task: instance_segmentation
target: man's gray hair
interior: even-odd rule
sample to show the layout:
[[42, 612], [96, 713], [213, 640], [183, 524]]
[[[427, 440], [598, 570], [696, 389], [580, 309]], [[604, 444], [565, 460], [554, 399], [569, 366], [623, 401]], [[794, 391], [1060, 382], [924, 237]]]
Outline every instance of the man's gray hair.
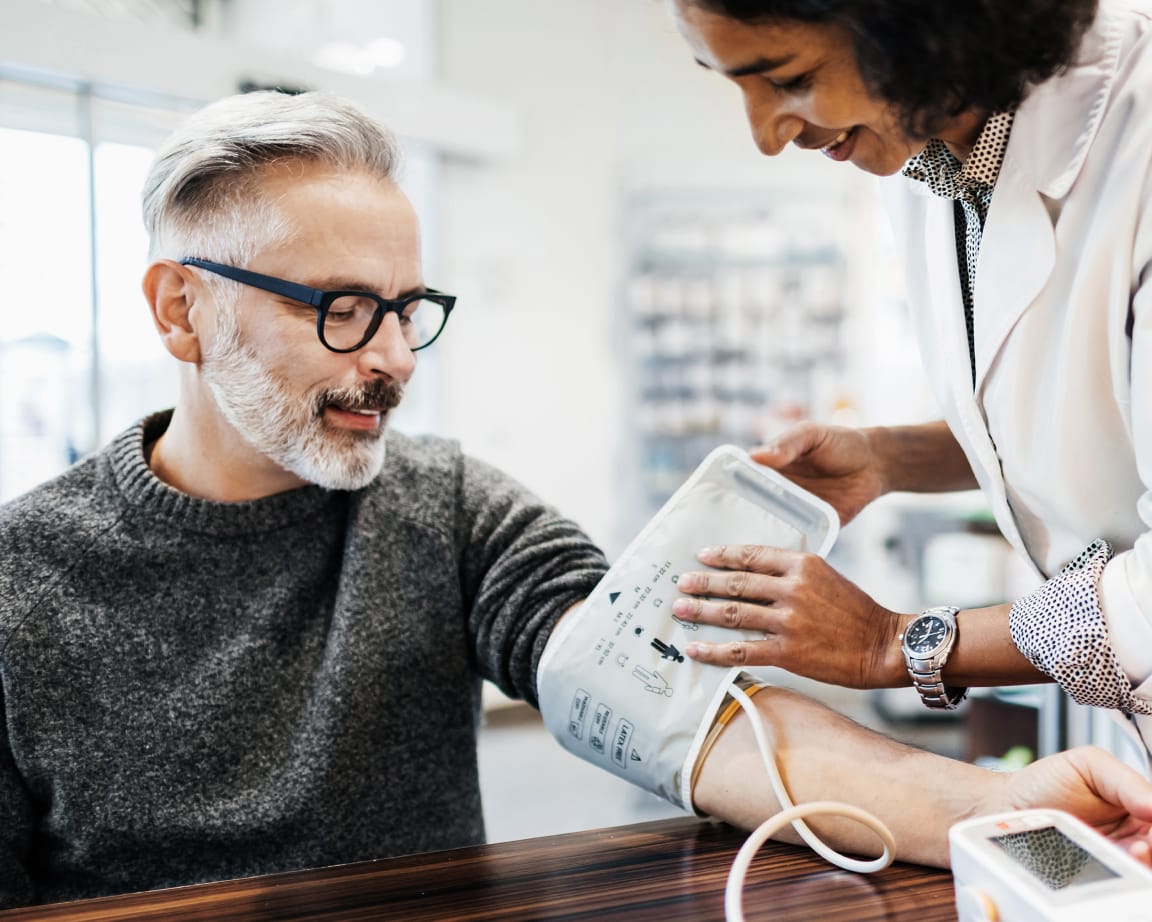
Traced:
[[179, 258], [191, 256], [244, 266], [259, 248], [287, 241], [291, 233], [275, 205], [259, 194], [259, 183], [266, 170], [279, 163], [313, 162], [376, 175], [383, 181], [394, 182], [400, 153], [395, 139], [386, 128], [347, 101], [331, 95], [312, 92], [294, 95], [275, 92], [257, 92], [224, 98], [194, 113], [165, 141], [153, 161], [143, 190], [143, 217], [150, 240], [150, 258]]

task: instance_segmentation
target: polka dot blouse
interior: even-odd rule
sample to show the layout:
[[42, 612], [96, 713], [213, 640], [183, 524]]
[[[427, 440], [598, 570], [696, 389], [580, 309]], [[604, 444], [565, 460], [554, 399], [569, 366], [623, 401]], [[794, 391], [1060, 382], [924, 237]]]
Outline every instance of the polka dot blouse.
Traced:
[[953, 155], [944, 142], [937, 139], [930, 140], [922, 152], [911, 159], [905, 166], [903, 172], [908, 178], [926, 183], [931, 192], [954, 201], [956, 250], [965, 315], [973, 382], [975, 375], [973, 295], [977, 262], [984, 224], [1007, 146], [1014, 113], [995, 114], [987, 121], [972, 150], [962, 163]]

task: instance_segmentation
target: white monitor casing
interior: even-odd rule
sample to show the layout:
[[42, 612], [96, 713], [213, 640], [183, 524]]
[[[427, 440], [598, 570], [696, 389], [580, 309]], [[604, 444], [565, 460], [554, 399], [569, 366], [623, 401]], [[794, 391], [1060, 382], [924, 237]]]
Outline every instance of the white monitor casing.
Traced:
[[959, 922], [1084, 922], [1091, 919], [1124, 922], [1152, 922], [1152, 871], [1086, 824], [1059, 810], [1035, 809], [975, 818], [953, 825], [949, 834]]

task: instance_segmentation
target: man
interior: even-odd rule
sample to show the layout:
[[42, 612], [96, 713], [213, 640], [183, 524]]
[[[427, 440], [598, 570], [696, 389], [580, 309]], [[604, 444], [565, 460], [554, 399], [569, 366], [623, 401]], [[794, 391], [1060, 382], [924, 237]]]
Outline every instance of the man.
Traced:
[[[153, 260], [143, 283], [161, 339], [181, 364], [180, 405], [133, 428], [93, 458], [5, 509], [0, 531], [4, 562], [0, 598], [6, 736], [0, 785], [3, 901], [57, 900], [482, 841], [475, 745], [480, 675], [531, 700], [535, 662], [553, 620], [591, 588], [605, 569], [602, 555], [579, 531], [504, 477], [443, 442], [386, 437], [384, 423], [415, 367], [415, 351], [436, 337], [453, 299], [425, 293], [415, 214], [392, 179], [396, 146], [378, 126], [338, 101], [268, 94], [225, 101], [196, 118], [159, 153], [144, 199]], [[306, 304], [226, 277], [231, 265], [324, 288], [370, 292]]]
[[[534, 702], [536, 665], [554, 623], [597, 583], [606, 562], [583, 534], [504, 475], [462, 454], [452, 442], [385, 434], [385, 422], [415, 368], [415, 353], [438, 337], [455, 301], [423, 284], [416, 218], [393, 178], [395, 147], [387, 132], [347, 104], [323, 95], [254, 94], [222, 101], [193, 116], [159, 153], [146, 186], [144, 208], [153, 254], [143, 285], [161, 340], [182, 366], [176, 410], [147, 418], [62, 476], [7, 506], [0, 517], [0, 661], [4, 714], [0, 744], [0, 904], [7, 906], [174, 885], [463, 845], [483, 840], [475, 745], [480, 677]], [[781, 763], [798, 801], [831, 794], [871, 806], [895, 827], [902, 857], [945, 863], [947, 823], [969, 813], [1044, 803], [1062, 806], [1146, 849], [1152, 787], [1094, 750], [1075, 753], [1006, 777], [898, 747], [789, 692], [769, 689], [755, 699], [776, 732]], [[723, 732], [696, 786], [696, 806], [749, 826], [776, 811], [743, 721]], [[857, 831], [822, 827], [841, 846], [872, 847]]]

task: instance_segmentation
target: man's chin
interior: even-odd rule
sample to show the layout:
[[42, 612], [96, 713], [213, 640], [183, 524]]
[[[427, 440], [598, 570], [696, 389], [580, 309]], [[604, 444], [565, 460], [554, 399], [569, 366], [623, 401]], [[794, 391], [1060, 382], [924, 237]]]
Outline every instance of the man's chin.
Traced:
[[350, 491], [364, 488], [377, 478], [382, 470], [386, 459], [386, 444], [383, 438], [374, 439], [371, 446], [361, 445], [353, 452], [343, 451], [340, 456], [318, 457], [307, 455], [295, 459], [285, 466], [302, 479], [324, 489]]

